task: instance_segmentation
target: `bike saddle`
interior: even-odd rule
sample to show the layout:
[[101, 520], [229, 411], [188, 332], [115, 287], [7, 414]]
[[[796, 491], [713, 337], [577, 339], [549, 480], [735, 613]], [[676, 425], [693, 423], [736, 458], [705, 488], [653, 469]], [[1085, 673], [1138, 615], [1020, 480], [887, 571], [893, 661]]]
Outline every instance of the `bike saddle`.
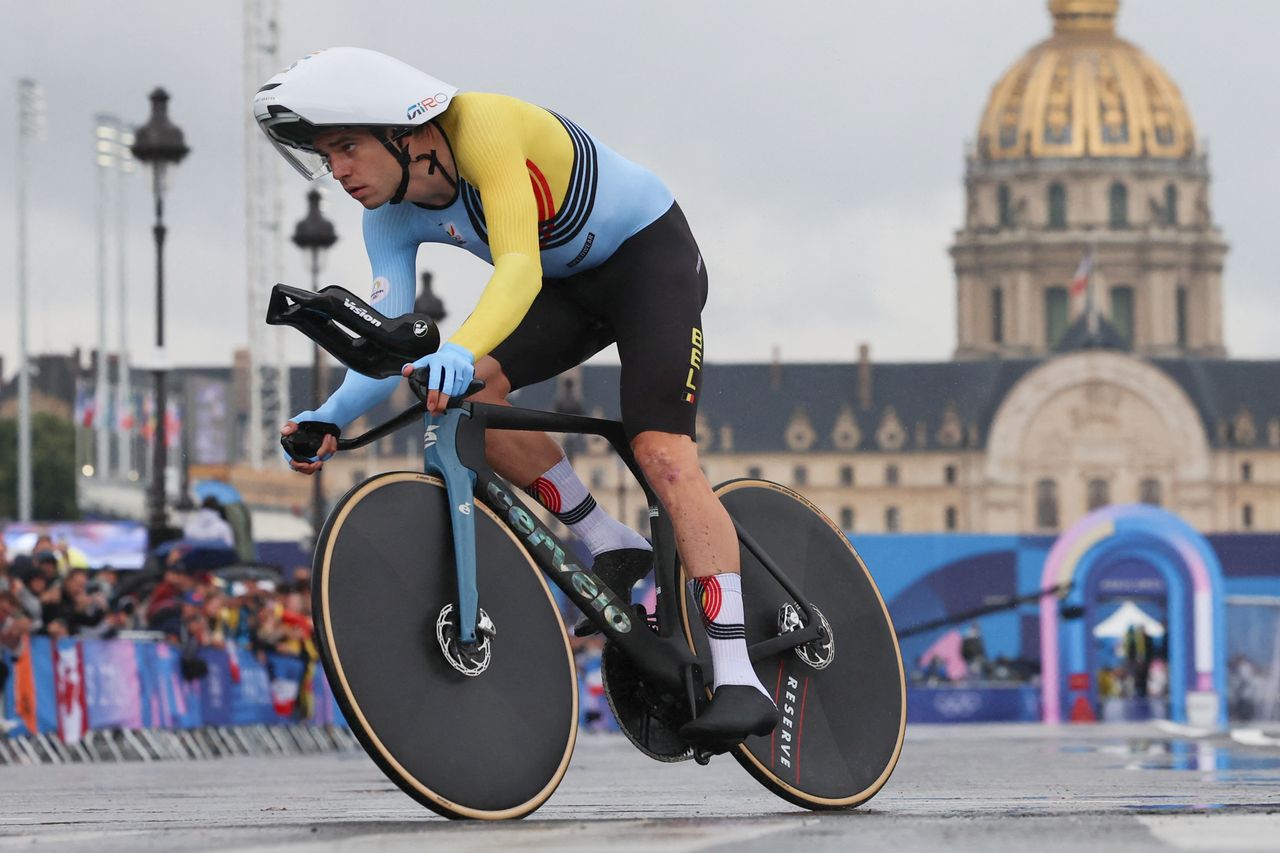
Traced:
[[374, 378], [399, 376], [404, 365], [436, 351], [440, 343], [439, 330], [427, 314], [411, 313], [394, 318], [386, 317], [344, 288], [332, 285], [315, 292], [277, 283], [272, 290], [265, 322], [272, 325], [288, 325], [297, 328], [350, 369]]

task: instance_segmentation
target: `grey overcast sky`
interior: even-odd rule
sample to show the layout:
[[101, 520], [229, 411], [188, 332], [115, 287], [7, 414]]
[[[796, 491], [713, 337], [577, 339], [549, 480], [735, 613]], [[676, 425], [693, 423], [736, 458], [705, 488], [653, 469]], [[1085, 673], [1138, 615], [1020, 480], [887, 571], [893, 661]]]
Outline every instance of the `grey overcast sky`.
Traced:
[[[745, 0], [406, 2], [402, 0], [280, 0], [281, 66], [312, 50], [344, 43], [383, 50], [465, 89], [509, 93], [567, 114], [621, 153], [655, 170], [672, 188], [692, 223], [711, 272], [711, 297], [704, 317], [710, 361], [765, 361], [776, 344], [786, 360], [848, 360], [864, 340], [882, 360], [947, 360], [954, 347], [954, 279], [946, 249], [962, 219], [963, 154], [992, 85], [1021, 54], [1052, 31], [1046, 0], [794, 0], [786, 4]], [[111, 112], [136, 125], [146, 120], [149, 90], [164, 85], [192, 152], [173, 177], [167, 208], [167, 328], [172, 360], [182, 364], [227, 364], [249, 329], [244, 252], [244, 119], [250, 86], [242, 77], [242, 3], [163, 0], [3, 0], [0, 60], [0, 159], [11, 164], [0, 181], [0, 274], [8, 301], [16, 297], [16, 78], [35, 77], [45, 90], [47, 136], [32, 152], [29, 174], [31, 350], [44, 353], [96, 346], [97, 326], [93, 114]], [[1122, 0], [1118, 31], [1160, 62], [1182, 89], [1202, 138], [1209, 140], [1213, 211], [1231, 246], [1225, 274], [1225, 334], [1233, 357], [1280, 358], [1280, 242], [1274, 234], [1279, 186], [1276, 40], [1280, 18], [1278, 0]], [[131, 351], [142, 358], [153, 333], [154, 280], [148, 183], [138, 178], [128, 199]], [[476, 300], [489, 268], [459, 250], [429, 245], [418, 255], [452, 312], [444, 331], [454, 329]], [[359, 236], [359, 205], [331, 191], [327, 211], [340, 232], [322, 280], [367, 294], [369, 273]], [[304, 214], [307, 185], [291, 171], [283, 175], [287, 230]], [[0, 326], [6, 376], [15, 370], [17, 313], [11, 306]], [[287, 246], [285, 280], [309, 285], [298, 252]], [[301, 361], [307, 351], [299, 334], [290, 351]]]

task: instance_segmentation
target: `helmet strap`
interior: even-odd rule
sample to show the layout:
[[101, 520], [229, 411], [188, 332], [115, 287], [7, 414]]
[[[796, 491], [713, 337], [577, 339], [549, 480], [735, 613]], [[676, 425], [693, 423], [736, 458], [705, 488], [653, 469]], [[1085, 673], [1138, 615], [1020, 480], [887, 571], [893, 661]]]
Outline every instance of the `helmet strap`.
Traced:
[[395, 144], [394, 137], [382, 134], [378, 128], [371, 127], [370, 132], [375, 136], [400, 164], [402, 172], [401, 179], [396, 191], [390, 201], [392, 205], [401, 203], [407, 190], [410, 177], [410, 164], [422, 161], [429, 161], [428, 175], [433, 175], [438, 171], [453, 190], [457, 188], [456, 180], [448, 174], [438, 157], [437, 149], [433, 148], [427, 153], [411, 158], [408, 149], [408, 142], [402, 147]]

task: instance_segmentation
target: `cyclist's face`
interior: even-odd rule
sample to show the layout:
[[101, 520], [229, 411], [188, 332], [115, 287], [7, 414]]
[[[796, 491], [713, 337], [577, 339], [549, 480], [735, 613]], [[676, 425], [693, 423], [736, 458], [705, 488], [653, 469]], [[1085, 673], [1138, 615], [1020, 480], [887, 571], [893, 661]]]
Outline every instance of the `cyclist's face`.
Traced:
[[327, 159], [334, 178], [340, 182], [344, 190], [368, 209], [376, 208], [390, 199], [398, 186], [400, 179], [400, 166], [373, 135], [366, 130], [354, 129], [342, 129], [317, 136], [314, 142], [317, 152]]

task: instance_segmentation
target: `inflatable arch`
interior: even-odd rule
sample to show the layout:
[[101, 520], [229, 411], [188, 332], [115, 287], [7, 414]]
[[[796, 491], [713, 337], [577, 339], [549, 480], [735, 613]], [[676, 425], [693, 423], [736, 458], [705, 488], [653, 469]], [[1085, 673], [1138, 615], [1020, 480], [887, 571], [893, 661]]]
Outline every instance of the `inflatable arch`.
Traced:
[[[1043, 716], [1046, 722], [1060, 722], [1063, 714], [1064, 665], [1068, 674], [1082, 672], [1086, 659], [1087, 627], [1082, 619], [1064, 623], [1059, 616], [1059, 605], [1082, 607], [1089, 574], [1123, 560], [1138, 560], [1154, 568], [1164, 579], [1168, 597], [1169, 716], [1175, 721], [1186, 722], [1188, 692], [1215, 693], [1219, 726], [1226, 723], [1227, 695], [1226, 634], [1222, 571], [1218, 559], [1205, 538], [1180, 517], [1157, 507], [1138, 504], [1110, 506], [1094, 511], [1072, 526], [1055, 542], [1046, 559], [1042, 577], [1040, 611]], [[1079, 691], [1079, 684], [1069, 683], [1068, 696]]]

